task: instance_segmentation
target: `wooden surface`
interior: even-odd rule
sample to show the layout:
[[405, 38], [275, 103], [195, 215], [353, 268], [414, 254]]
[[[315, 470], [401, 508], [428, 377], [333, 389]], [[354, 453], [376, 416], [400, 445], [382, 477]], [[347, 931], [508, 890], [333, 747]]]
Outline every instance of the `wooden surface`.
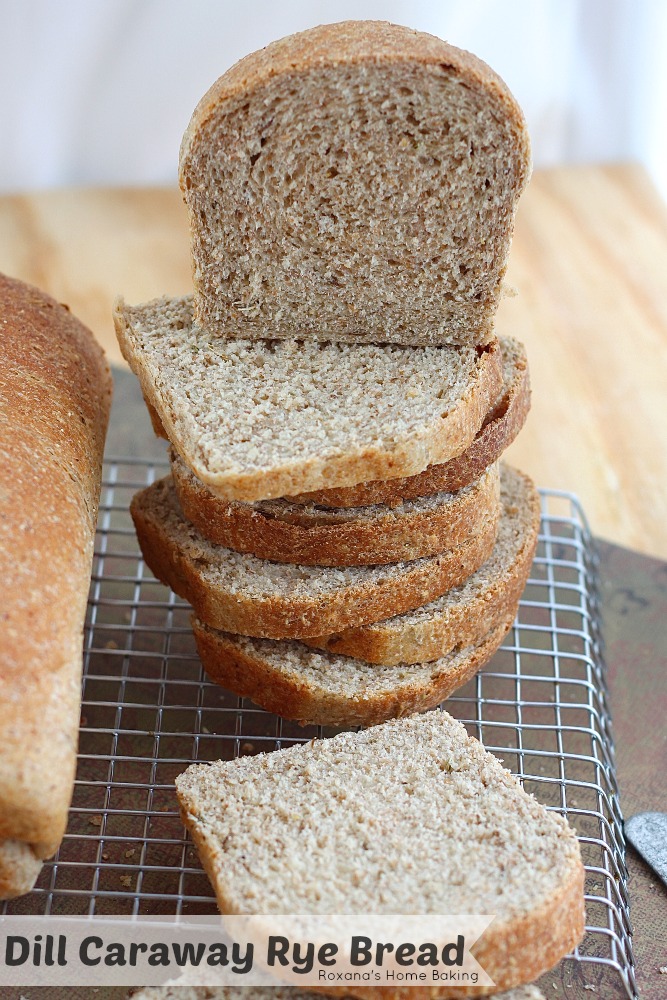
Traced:
[[[520, 207], [508, 278], [518, 295], [504, 299], [498, 315], [498, 332], [515, 334], [527, 344], [533, 387], [533, 408], [527, 425], [508, 456], [543, 485], [577, 492], [596, 534], [652, 555], [667, 557], [667, 209], [638, 167], [615, 166], [558, 169], [536, 173]], [[37, 284], [66, 303], [93, 329], [114, 360], [119, 360], [110, 315], [112, 300], [118, 292], [133, 303], [164, 293], [181, 294], [191, 287], [186, 215], [176, 190], [79, 190], [0, 198], [0, 270]]]

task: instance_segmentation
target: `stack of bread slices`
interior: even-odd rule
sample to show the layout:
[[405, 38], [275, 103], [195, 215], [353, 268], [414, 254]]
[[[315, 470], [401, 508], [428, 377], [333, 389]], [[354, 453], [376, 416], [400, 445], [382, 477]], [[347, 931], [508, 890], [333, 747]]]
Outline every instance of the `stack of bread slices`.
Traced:
[[244, 59], [218, 80], [197, 107], [181, 147], [180, 180], [191, 222], [194, 295], [131, 306], [117, 302], [114, 319], [123, 354], [139, 378], [156, 432], [170, 441], [171, 475], [137, 494], [131, 507], [144, 558], [155, 575], [191, 604], [197, 647], [210, 678], [284, 717], [320, 724], [367, 725], [434, 706], [474, 674], [496, 651], [514, 618], [536, 547], [539, 501], [531, 480], [499, 461], [525, 421], [530, 396], [526, 355], [519, 341], [495, 337], [494, 322], [508, 256], [517, 201], [530, 175], [530, 152], [523, 116], [503, 82], [483, 62], [430, 36], [376, 22], [346, 22], [292, 36]]

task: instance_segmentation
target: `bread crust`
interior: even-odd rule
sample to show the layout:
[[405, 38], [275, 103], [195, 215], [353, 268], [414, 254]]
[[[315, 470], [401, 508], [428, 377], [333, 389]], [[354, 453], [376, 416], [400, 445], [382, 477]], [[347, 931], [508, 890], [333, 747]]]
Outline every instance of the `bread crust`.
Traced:
[[522, 129], [523, 146], [517, 151], [522, 167], [521, 182], [522, 188], [530, 177], [531, 161], [523, 114], [507, 85], [493, 69], [472, 53], [454, 46], [433, 35], [383, 21], [365, 20], [361, 21], [346, 21], [322, 25], [287, 36], [243, 57], [214, 82], [198, 103], [182, 139], [179, 160], [179, 180], [182, 191], [187, 191], [187, 163], [198, 134], [221, 103], [242, 95], [244, 100], [274, 77], [284, 74], [294, 77], [311, 70], [342, 65], [413, 63], [424, 66], [447, 66], [458, 72], [472, 84], [488, 89], [508, 116], [516, 118]]
[[[387, 665], [424, 662], [437, 659], [454, 648], [474, 644], [506, 617], [513, 618], [529, 575], [538, 539], [540, 520], [540, 498], [531, 480], [515, 470], [505, 470], [502, 476], [524, 484], [519, 524], [513, 529], [518, 547], [500, 573], [476, 583], [472, 595], [465, 601], [450, 605], [441, 614], [436, 603], [429, 618], [423, 617], [417, 622], [406, 622], [401, 618], [375, 623], [329, 636], [309, 637], [302, 640], [308, 645], [334, 653], [358, 658], [371, 663]], [[517, 513], [504, 508], [500, 523]], [[512, 507], [514, 498], [507, 497], [507, 504]], [[478, 572], [484, 576], [488, 562]]]
[[[3, 612], [3, 682], [0, 686], [0, 840], [24, 842], [37, 859], [48, 857], [55, 851], [64, 833], [74, 777], [81, 692], [82, 634], [89, 584], [101, 478], [101, 464], [112, 391], [111, 375], [102, 351], [91, 334], [69, 311], [44, 293], [9, 277], [0, 276], [0, 383], [5, 419], [0, 422], [0, 582]], [[17, 866], [17, 886], [5, 885], [4, 895], [26, 891]]]
[[470, 446], [460, 455], [443, 464], [433, 465], [415, 476], [362, 483], [355, 486], [328, 489], [304, 493], [288, 498], [298, 503], [307, 503], [338, 508], [356, 507], [380, 503], [399, 504], [406, 500], [428, 496], [441, 491], [454, 492], [463, 488], [479, 477], [487, 467], [497, 460], [516, 437], [523, 426], [529, 412], [531, 399], [528, 363], [523, 345], [513, 338], [504, 337], [499, 340], [502, 355], [511, 350], [515, 357], [511, 382], [503, 384], [502, 396], [488, 413], [480, 430]]
[[455, 548], [439, 555], [406, 564], [402, 574], [391, 573], [371, 584], [351, 583], [317, 594], [299, 593], [286, 587], [281, 595], [240, 593], [230, 592], [223, 584], [207, 581], [202, 566], [203, 558], [181, 549], [164, 524], [159, 514], [152, 510], [152, 498], [173, 488], [167, 478], [135, 495], [130, 507], [141, 549], [147, 564], [156, 577], [190, 603], [200, 619], [211, 626], [230, 632], [269, 638], [296, 638], [333, 632], [355, 625], [375, 621], [421, 606], [467, 578], [489, 557], [495, 542], [496, 524], [491, 522], [480, 532]]
[[[211, 680], [240, 696], [249, 698], [265, 710], [285, 718], [296, 720], [303, 725], [314, 724], [346, 727], [377, 725], [391, 718], [398, 718], [435, 707], [477, 673], [495, 653], [513, 623], [512, 614], [493, 629], [477, 644], [455, 650], [429, 666], [429, 670], [415, 670], [416, 677], [410, 681], [410, 667], [388, 671], [384, 689], [367, 691], [362, 686], [347, 696], [328, 687], [324, 676], [319, 684], [310, 684], [295, 670], [288, 676], [259, 653], [252, 655], [240, 647], [234, 635], [210, 628], [193, 616], [192, 624], [198, 651], [205, 670]], [[369, 664], [368, 671], [378, 670]]]
[[[156, 433], [167, 438], [187, 466], [216, 495], [228, 500], [252, 501], [293, 495], [334, 486], [349, 486], [375, 479], [383, 480], [419, 473], [429, 466], [460, 454], [471, 444], [502, 389], [502, 361], [500, 347], [497, 339], [479, 350], [478, 376], [459, 399], [457, 404], [441, 414], [436, 422], [400, 440], [378, 441], [373, 445], [341, 454], [318, 455], [286, 464], [249, 470], [211, 468], [199, 450], [197, 440], [183, 414], [172, 409], [163, 388], [152, 375], [132, 326], [131, 309], [119, 298], [114, 305], [114, 322], [121, 351], [139, 381]], [[155, 309], [171, 300], [164, 299], [155, 303]], [[234, 432], [234, 427], [221, 430], [221, 434]], [[180, 300], [187, 306], [189, 296]]]
[[379, 504], [371, 510], [352, 511], [343, 519], [336, 519], [312, 507], [268, 502], [268, 507], [225, 501], [211, 493], [172, 451], [172, 477], [184, 515], [205, 537], [216, 543], [240, 552], [248, 552], [265, 559], [305, 565], [336, 566], [374, 565], [410, 561], [441, 552], [464, 542], [490, 521], [497, 523], [500, 515], [498, 470], [495, 466], [467, 489], [456, 494], [443, 493], [439, 503], [420, 510], [405, 511]]

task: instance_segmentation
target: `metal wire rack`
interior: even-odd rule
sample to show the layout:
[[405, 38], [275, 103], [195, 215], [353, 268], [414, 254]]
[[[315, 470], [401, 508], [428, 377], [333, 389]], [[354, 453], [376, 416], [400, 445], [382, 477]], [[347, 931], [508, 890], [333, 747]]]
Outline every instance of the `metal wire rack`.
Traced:
[[[106, 463], [85, 638], [83, 697], [78, 770], [67, 835], [56, 858], [45, 865], [34, 892], [2, 906], [0, 913], [105, 914], [187, 914], [216, 912], [212, 889], [178, 817], [173, 779], [192, 761], [223, 759], [275, 749], [336, 732], [322, 727], [305, 727], [275, 717], [207, 681], [194, 647], [187, 606], [153, 578], [141, 559], [128, 510], [131, 494], [165, 472], [160, 464], [122, 458]], [[587, 933], [581, 946], [543, 981], [551, 997], [637, 997], [629, 915], [625, 850], [599, 626], [595, 555], [586, 521], [577, 500], [569, 494], [542, 491], [541, 540], [515, 624], [489, 666], [447, 701], [447, 709], [522, 779], [524, 787], [547, 806], [563, 813], [577, 830], [587, 871]]]

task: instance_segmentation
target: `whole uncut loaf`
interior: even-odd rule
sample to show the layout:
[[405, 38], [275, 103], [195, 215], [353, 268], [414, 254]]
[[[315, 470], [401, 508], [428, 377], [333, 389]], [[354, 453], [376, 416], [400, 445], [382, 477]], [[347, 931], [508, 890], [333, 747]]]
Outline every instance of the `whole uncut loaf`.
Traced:
[[269, 712], [301, 723], [341, 727], [372, 726], [392, 718], [435, 707], [474, 676], [493, 656], [512, 624], [515, 611], [509, 611], [491, 630], [474, 642], [463, 643], [432, 662], [390, 665], [374, 665], [362, 660], [310, 648], [299, 641], [253, 638], [213, 629], [193, 617], [193, 629], [201, 661], [210, 680], [240, 696], [249, 698]]
[[[538, 803], [502, 765], [445, 712], [435, 711], [265, 754], [192, 766], [175, 780], [182, 815], [215, 890], [220, 912], [239, 914], [326, 913], [425, 914], [495, 914], [495, 919], [475, 945], [475, 956], [500, 991], [529, 982], [555, 965], [582, 937], [584, 929], [584, 871], [575, 834], [562, 817]], [[351, 983], [323, 988], [325, 992], [394, 999], [403, 992]], [[445, 984], [410, 988], [412, 998], [462, 996], [467, 991]], [[471, 993], [490, 992], [478, 986]]]
[[483, 61], [434, 37], [384, 22], [352, 21], [318, 27], [283, 39], [242, 59], [216, 82], [198, 104], [182, 141], [179, 179], [190, 218], [196, 318], [212, 332], [232, 337], [314, 338], [325, 341], [471, 345], [490, 342], [509, 251], [517, 201], [530, 175], [530, 147], [522, 112], [503, 81]]
[[495, 519], [459, 546], [440, 554], [409, 562], [386, 565], [335, 568], [277, 563], [243, 554], [208, 541], [182, 516], [171, 478], [165, 478], [134, 495], [130, 508], [143, 556], [154, 575], [192, 605], [198, 617], [209, 625], [231, 632], [274, 638], [296, 638], [327, 633], [381, 619], [420, 606], [466, 579], [488, 558], [493, 549], [496, 533]]
[[506, 465], [501, 472], [501, 494], [502, 514], [494, 549], [490, 558], [469, 578], [429, 604], [389, 619], [328, 636], [303, 639], [310, 646], [380, 664], [422, 663], [440, 658], [454, 648], [474, 644], [501, 622], [513, 618], [529, 574], [537, 542], [540, 519], [540, 499], [531, 479]]
[[428, 347], [412, 348], [394, 346], [258, 340], [225, 340], [192, 323], [192, 298], [160, 299], [135, 307], [116, 302], [114, 318], [122, 353], [139, 379], [153, 419], [197, 478], [221, 497], [248, 501], [277, 497], [315, 489], [409, 475], [460, 454], [471, 444], [502, 388], [502, 360], [497, 340], [485, 348]]
[[336, 510], [296, 504], [280, 499], [247, 503], [222, 500], [201, 484], [180, 459], [172, 453], [172, 475], [181, 508], [186, 518], [209, 540], [241, 552], [249, 552], [261, 558], [305, 565], [336, 566], [374, 565], [414, 560], [441, 552], [460, 544], [493, 522], [497, 524], [500, 514], [498, 464], [486, 470], [478, 480], [456, 493], [440, 493], [394, 507], [378, 504], [367, 507]]
[[530, 388], [528, 364], [524, 345], [514, 338], [504, 337], [499, 339], [503, 368], [503, 385], [500, 395], [486, 417], [480, 430], [472, 443], [461, 455], [443, 464], [430, 466], [424, 472], [408, 478], [398, 478], [361, 483], [354, 486], [328, 489], [305, 493], [289, 498], [297, 503], [339, 508], [356, 507], [382, 503], [397, 504], [443, 491], [454, 492], [470, 484], [501, 456], [522, 428], [530, 408]]
[[80, 710], [83, 628], [89, 584], [101, 478], [101, 464], [111, 398], [111, 376], [103, 354], [90, 332], [71, 313], [40, 290], [0, 275], [0, 547], [0, 603], [3, 615], [3, 658], [0, 673], [0, 899], [30, 891], [44, 860], [55, 852], [63, 836], [73, 788]]

